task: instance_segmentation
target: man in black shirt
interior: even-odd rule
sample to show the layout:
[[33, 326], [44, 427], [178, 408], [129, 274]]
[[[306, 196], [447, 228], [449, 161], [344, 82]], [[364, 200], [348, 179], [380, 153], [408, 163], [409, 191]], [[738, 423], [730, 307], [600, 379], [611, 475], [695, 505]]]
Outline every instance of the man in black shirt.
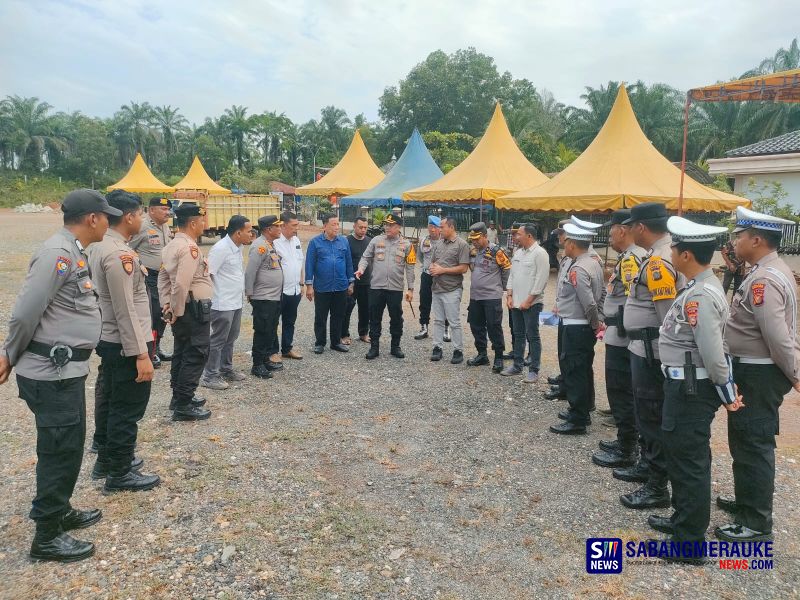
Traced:
[[[342, 343], [348, 345], [352, 342], [349, 329], [351, 315], [355, 306], [358, 305], [358, 336], [361, 341], [369, 343], [370, 339], [368, 335], [369, 323], [368, 298], [370, 287], [371, 268], [368, 268], [360, 279], [356, 279], [353, 294], [347, 298], [347, 305], [342, 330]], [[367, 220], [360, 216], [355, 219], [352, 233], [347, 237], [352, 257], [353, 265], [358, 265], [362, 255], [369, 244], [371, 237], [367, 235]]]

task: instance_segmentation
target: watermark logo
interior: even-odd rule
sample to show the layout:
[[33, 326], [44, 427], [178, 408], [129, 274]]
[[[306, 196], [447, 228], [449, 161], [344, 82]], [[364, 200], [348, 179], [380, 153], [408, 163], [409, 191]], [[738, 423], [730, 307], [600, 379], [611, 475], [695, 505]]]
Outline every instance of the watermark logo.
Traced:
[[586, 541], [586, 571], [590, 574], [617, 574], [621, 573], [623, 560], [622, 558], [623, 546], [621, 538], [588, 538]]

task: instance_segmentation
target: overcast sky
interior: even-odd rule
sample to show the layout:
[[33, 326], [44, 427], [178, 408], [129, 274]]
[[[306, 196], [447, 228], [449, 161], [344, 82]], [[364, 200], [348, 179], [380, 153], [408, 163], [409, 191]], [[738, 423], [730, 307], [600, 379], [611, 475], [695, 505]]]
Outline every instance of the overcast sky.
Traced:
[[385, 86], [394, 85], [431, 52], [440, 48], [448, 53], [471, 45], [494, 58], [500, 71], [509, 70], [515, 78], [528, 78], [540, 89], [549, 89], [561, 103], [578, 104], [585, 85], [596, 87], [610, 80], [662, 82], [684, 89], [738, 76], [800, 35], [800, 0], [642, 0], [626, 2], [607, 0], [407, 0], [403, 2], [383, 0], [173, 0], [153, 3], [137, 0], [0, 0], [0, 95], [38, 96], [61, 110], [79, 110], [89, 115], [109, 116], [130, 100], [178, 106], [190, 121], [200, 123], [205, 116], [218, 115], [233, 104], [246, 105], [251, 113], [275, 109], [300, 122], [318, 116], [320, 108], [330, 103], [345, 109], [351, 117], [361, 112], [376, 120], [380, 96]]

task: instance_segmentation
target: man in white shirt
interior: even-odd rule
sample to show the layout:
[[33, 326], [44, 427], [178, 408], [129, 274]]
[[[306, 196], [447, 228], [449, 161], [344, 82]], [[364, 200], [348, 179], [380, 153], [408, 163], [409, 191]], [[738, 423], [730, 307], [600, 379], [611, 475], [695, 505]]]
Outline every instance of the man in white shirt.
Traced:
[[242, 245], [252, 243], [251, 234], [252, 225], [247, 217], [240, 215], [235, 215], [230, 218], [224, 237], [213, 246], [208, 255], [208, 268], [213, 284], [213, 290], [211, 310], [211, 333], [208, 359], [200, 382], [201, 386], [216, 390], [226, 390], [229, 386], [228, 382], [246, 380], [246, 374], [233, 370], [233, 346], [239, 335], [243, 303], [244, 277]]
[[539, 332], [539, 315], [543, 306], [543, 296], [549, 276], [549, 255], [536, 241], [536, 226], [527, 223], [519, 228], [517, 238], [519, 244], [512, 257], [510, 274], [507, 285], [507, 305], [511, 310], [514, 335], [514, 364], [503, 371], [502, 376], [513, 376], [523, 373], [526, 341], [528, 342], [531, 362], [525, 382], [533, 383], [538, 380], [541, 358], [541, 340]]
[[293, 359], [302, 359], [302, 355], [297, 350], [293, 349], [293, 340], [298, 308], [302, 296], [304, 256], [300, 240], [297, 236], [297, 232], [299, 224], [296, 214], [287, 211], [281, 214], [280, 219], [283, 223], [280, 237], [273, 242], [273, 246], [281, 258], [284, 280], [283, 292], [281, 298], [281, 346], [280, 350], [283, 357]]

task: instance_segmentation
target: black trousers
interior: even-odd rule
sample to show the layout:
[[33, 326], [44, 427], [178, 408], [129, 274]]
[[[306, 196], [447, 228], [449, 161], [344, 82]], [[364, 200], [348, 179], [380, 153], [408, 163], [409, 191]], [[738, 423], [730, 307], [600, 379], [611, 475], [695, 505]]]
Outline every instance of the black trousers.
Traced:
[[284, 354], [288, 353], [292, 348], [298, 309], [303, 294], [291, 295], [282, 294], [280, 306], [281, 312], [280, 316], [281, 320], [281, 352]]
[[733, 272], [726, 270], [723, 275], [723, 280], [722, 285], [724, 293], [727, 296], [729, 289], [732, 283], [734, 294], [741, 284], [744, 277], [743, 273], [739, 272]]
[[86, 427], [85, 388], [86, 376], [66, 379], [59, 381], [40, 381], [17, 375], [19, 397], [25, 401], [35, 417], [37, 436], [36, 494], [33, 500], [29, 518], [43, 522], [56, 521], [71, 508], [70, 500], [79, 474], [83, 456]]
[[[150, 397], [151, 382], [136, 382], [137, 372], [135, 356], [129, 357], [122, 356], [122, 345], [100, 340], [96, 351], [101, 358], [102, 370], [97, 374], [101, 381], [101, 392], [104, 401], [100, 403], [99, 410], [96, 402], [95, 423], [95, 440], [99, 443], [98, 460], [108, 464], [108, 473], [113, 476], [122, 476], [128, 472], [134, 456], [138, 431], [138, 423], [144, 415]], [[148, 348], [152, 353], [152, 344], [148, 344]]]
[[433, 277], [429, 274], [423, 272], [421, 276], [420, 287], [419, 316], [419, 321], [421, 325], [429, 325], [430, 321], [430, 315], [432, 303], [432, 289]]
[[697, 380], [696, 394], [687, 396], [684, 380], [668, 380], [664, 381], [663, 423], [663, 444], [667, 460], [669, 479], [672, 484], [672, 503], [674, 511], [671, 519], [674, 530], [672, 539], [678, 542], [703, 540], [710, 521], [711, 469], [711, 451], [710, 446], [711, 424], [721, 401], [713, 384], [707, 379]]
[[757, 531], [768, 533], [772, 531], [772, 515], [775, 480], [775, 437], [779, 432], [779, 409], [785, 396], [792, 388], [791, 383], [777, 366], [734, 363], [734, 379], [746, 408], [728, 414], [728, 442], [733, 461], [733, 471], [735, 496], [738, 507], [737, 522]]
[[557, 346], [559, 369], [559, 375], [563, 377], [562, 353], [563, 343], [563, 329], [564, 327], [560, 320], [557, 327]]
[[568, 421], [576, 425], [587, 426], [590, 421], [590, 410], [594, 393], [593, 365], [594, 355], [594, 348], [596, 341], [595, 333], [589, 325], [565, 325], [562, 329], [562, 348], [560, 353], [562, 374], [564, 378], [563, 387], [569, 404]]
[[476, 349], [480, 354], [485, 354], [487, 350], [487, 334], [495, 354], [503, 354], [505, 349], [504, 334], [502, 326], [503, 318], [503, 312], [502, 299], [491, 299], [487, 300], [470, 300], [468, 307], [467, 318], [473, 336]]
[[388, 308], [390, 320], [391, 347], [399, 346], [403, 331], [403, 314], [402, 307], [403, 295], [402, 291], [379, 289], [369, 289], [369, 311], [370, 315], [369, 326], [369, 332], [371, 343], [377, 345], [381, 336], [384, 310]]
[[279, 349], [277, 331], [279, 321], [281, 313], [281, 300], [260, 300], [252, 299], [250, 302], [252, 306], [253, 329], [252, 358], [254, 366], [265, 364], [272, 354], [278, 353]]
[[158, 275], [158, 270], [152, 269], [147, 269], [148, 273], [145, 279], [146, 284], [150, 301], [152, 329], [157, 334], [156, 343], [158, 343], [163, 336], [166, 327], [166, 323], [162, 317], [162, 308], [160, 304], [157, 285]]
[[620, 444], [626, 447], [633, 447], [636, 443], [638, 435], [636, 424], [630, 357], [630, 352], [627, 347], [605, 344], [605, 369], [607, 397], [617, 429], [617, 438]]
[[358, 318], [357, 331], [359, 337], [367, 335], [370, 325], [370, 316], [369, 305], [370, 287], [367, 285], [355, 285], [353, 294], [347, 297], [346, 306], [342, 328], [342, 337], [351, 337], [350, 330], [350, 322], [352, 313], [355, 307], [358, 306]]
[[662, 414], [664, 398], [664, 376], [661, 370], [660, 360], [654, 359], [652, 365], [648, 366], [646, 358], [631, 353], [631, 367], [636, 423], [640, 436], [641, 445], [643, 452], [642, 459], [650, 467], [650, 483], [658, 488], [667, 485], [668, 478], [667, 467], [667, 458], [664, 452], [662, 442]]
[[314, 327], [315, 337], [315, 345], [325, 346], [328, 327], [330, 332], [330, 343], [331, 347], [341, 343], [341, 329], [347, 301], [347, 291], [319, 292], [315, 291], [314, 295], [315, 313]]
[[201, 323], [192, 314], [187, 305], [185, 313], [175, 321], [172, 327], [174, 342], [173, 358], [171, 364], [171, 386], [177, 407], [186, 407], [193, 398], [208, 357], [210, 341], [210, 322]]

